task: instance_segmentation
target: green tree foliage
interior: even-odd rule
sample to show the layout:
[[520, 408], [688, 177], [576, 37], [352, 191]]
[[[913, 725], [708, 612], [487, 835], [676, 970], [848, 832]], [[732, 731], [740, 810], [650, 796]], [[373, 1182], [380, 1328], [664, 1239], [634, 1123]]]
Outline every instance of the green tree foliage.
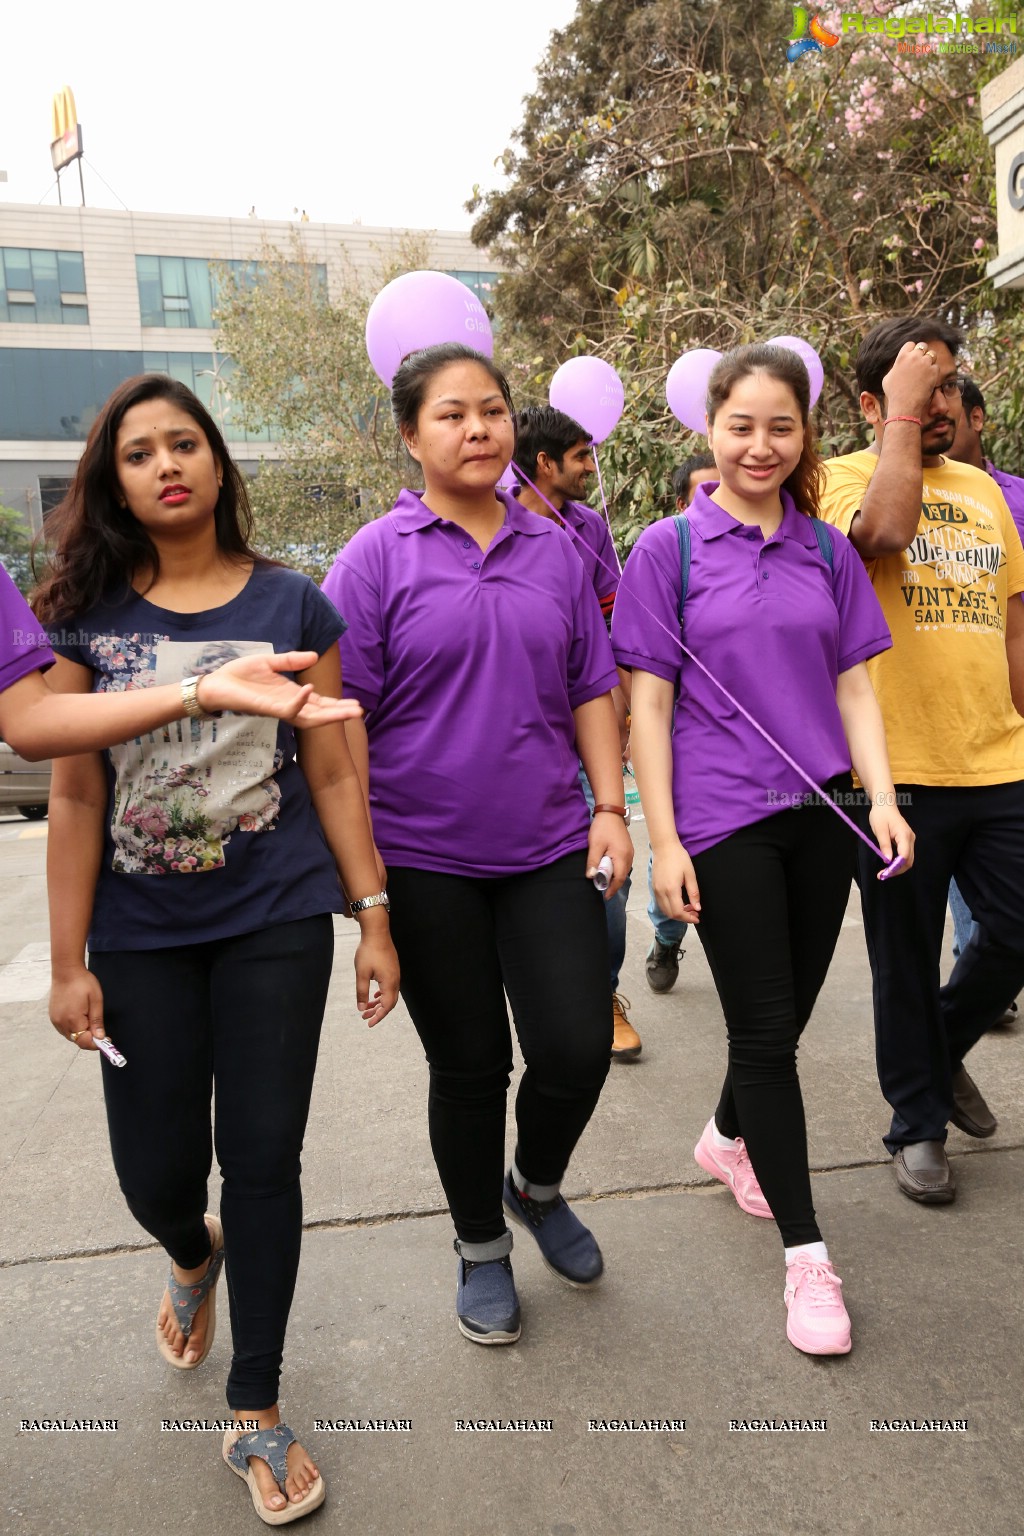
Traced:
[[22, 516], [17, 510], [0, 505], [0, 562], [23, 594], [27, 594], [34, 583], [31, 565], [31, 537]]
[[[627, 548], [648, 520], [669, 510], [667, 476], [673, 464], [702, 443], [685, 432], [666, 410], [663, 385], [672, 362], [690, 347], [726, 347], [789, 333], [809, 339], [822, 356], [827, 379], [815, 417], [826, 451], [847, 451], [862, 441], [852, 363], [860, 338], [877, 320], [902, 311], [940, 313], [969, 331], [969, 364], [994, 407], [990, 446], [1008, 469], [1024, 468], [1024, 322], [1018, 294], [994, 291], [984, 272], [996, 249], [992, 153], [980, 127], [979, 88], [1007, 62], [1004, 55], [901, 54], [896, 38], [846, 34], [836, 46], [787, 63], [794, 8], [781, 0], [755, 0], [740, 12], [708, 0], [581, 0], [573, 23], [553, 37], [513, 145], [503, 155], [507, 185], [468, 204], [478, 214], [472, 233], [508, 271], [497, 292], [497, 311], [527, 397], [543, 398], [552, 370], [574, 352], [602, 355], [616, 367], [626, 387], [626, 413], [600, 455], [620, 539]], [[864, 15], [910, 14], [892, 0], [864, 1]], [[998, 0], [964, 10], [995, 15]]]
[[298, 231], [286, 251], [267, 246], [261, 253], [256, 284], [221, 274], [219, 313], [220, 349], [230, 360], [230, 376], [219, 381], [234, 418], [252, 431], [267, 427], [285, 455], [281, 458], [264, 457], [251, 489], [260, 548], [321, 577], [346, 538], [362, 523], [392, 503], [398, 485], [409, 481], [409, 464], [390, 417], [389, 398], [370, 366], [365, 347], [365, 315], [377, 291], [398, 272], [427, 265], [425, 249], [410, 239], [372, 273], [358, 273], [342, 252], [343, 294], [331, 300]]

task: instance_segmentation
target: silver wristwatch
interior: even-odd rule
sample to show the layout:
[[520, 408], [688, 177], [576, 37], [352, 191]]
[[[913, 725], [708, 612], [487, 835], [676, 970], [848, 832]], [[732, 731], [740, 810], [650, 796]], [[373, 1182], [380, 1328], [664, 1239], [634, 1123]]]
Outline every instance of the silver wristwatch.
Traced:
[[390, 902], [385, 889], [378, 894], [369, 896], [355, 901], [350, 902], [350, 910], [353, 915], [375, 907], [383, 907], [385, 911], [390, 911]]

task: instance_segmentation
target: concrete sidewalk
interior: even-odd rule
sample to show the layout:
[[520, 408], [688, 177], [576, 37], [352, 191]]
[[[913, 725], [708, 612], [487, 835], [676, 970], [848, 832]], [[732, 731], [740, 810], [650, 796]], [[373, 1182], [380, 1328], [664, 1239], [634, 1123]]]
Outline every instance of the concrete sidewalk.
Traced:
[[[938, 1528], [1010, 1536], [1022, 1533], [1019, 1250], [1024, 1071], [1019, 1030], [991, 1032], [972, 1055], [972, 1070], [1001, 1121], [988, 1144], [950, 1132], [960, 1191], [954, 1207], [918, 1208], [897, 1193], [879, 1137], [888, 1120], [873, 1073], [869, 976], [855, 899], [801, 1057], [817, 1208], [854, 1323], [854, 1353], [842, 1360], [810, 1360], [786, 1343], [781, 1249], [773, 1225], [749, 1218], [693, 1163], [692, 1147], [716, 1100], [724, 1061], [724, 1026], [700, 946], [691, 935], [676, 991], [656, 998], [642, 980], [649, 935], [642, 878], [630, 901], [629, 953], [622, 983], [645, 1045], [639, 1064], [615, 1067], [571, 1168], [567, 1190], [603, 1244], [608, 1274], [592, 1295], [562, 1288], [518, 1230], [514, 1257], [525, 1327], [517, 1347], [484, 1351], [461, 1338], [454, 1325], [455, 1254], [425, 1131], [426, 1067], [404, 1012], [368, 1033], [353, 1009], [351, 926], [338, 921], [339, 950], [304, 1161], [307, 1230], [286, 1358], [283, 1405], [328, 1479], [328, 1503], [303, 1529], [428, 1536], [531, 1532], [562, 1536], [673, 1532], [727, 1536], [856, 1536], [886, 1526], [906, 1536], [932, 1536]], [[126, 1213], [111, 1170], [96, 1060], [71, 1051], [48, 1026], [38, 959], [46, 931], [40, 829], [0, 821], [0, 1007], [4, 1044], [0, 1149], [6, 1175], [2, 1219], [4, 1530], [42, 1536], [123, 1536], [214, 1527], [225, 1536], [261, 1529], [244, 1488], [220, 1463], [218, 1434], [163, 1432], [162, 1419], [220, 1418], [230, 1343], [225, 1304], [212, 1357], [196, 1374], [171, 1373], [152, 1343], [165, 1262]], [[21, 1419], [118, 1419], [115, 1433], [21, 1433]], [[399, 1432], [313, 1432], [314, 1420], [412, 1420]], [[967, 1420], [966, 1432], [872, 1431], [871, 1420]], [[628, 1433], [587, 1428], [607, 1419], [685, 1420], [686, 1430]], [[730, 1420], [828, 1420], [828, 1429], [802, 1432], [730, 1429]], [[513, 1433], [456, 1429], [468, 1420], [551, 1420], [550, 1431]], [[637, 828], [637, 870], [645, 869], [643, 826]]]

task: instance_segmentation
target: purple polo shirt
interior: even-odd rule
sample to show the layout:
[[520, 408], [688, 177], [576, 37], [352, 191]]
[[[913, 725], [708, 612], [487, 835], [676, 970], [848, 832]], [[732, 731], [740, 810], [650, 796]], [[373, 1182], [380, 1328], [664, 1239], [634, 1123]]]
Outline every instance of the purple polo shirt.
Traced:
[[361, 528], [340, 553], [322, 587], [350, 625], [340, 643], [345, 695], [359, 699], [367, 713], [374, 837], [386, 863], [471, 876], [504, 876], [543, 866], [587, 845], [589, 818], [578, 777], [573, 710], [614, 688], [618, 680], [601, 608], [576, 551], [557, 525], [522, 508], [510, 493], [496, 492], [505, 507], [505, 521], [485, 553], [462, 529], [432, 513], [419, 492], [403, 490], [391, 512]]
[[615, 596], [620, 578], [620, 568], [610, 530], [603, 516], [585, 504], [567, 500], [561, 509], [560, 514], [567, 532], [582, 561], [588, 577], [600, 601], [606, 619], [610, 620]]
[[[603, 516], [585, 504], [569, 500], [564, 503], [559, 514], [565, 529], [583, 563], [588, 577], [601, 603], [602, 611], [609, 624], [620, 574], [620, 568], [610, 530]], [[518, 486], [512, 493], [518, 495]]]
[[55, 659], [44, 631], [6, 570], [0, 564], [0, 692], [32, 672], [48, 668], [53, 665]]
[[991, 461], [985, 461], [985, 469], [1001, 489], [1016, 527], [1024, 544], [1024, 479], [997, 469]]
[[[819, 785], [852, 766], [836, 699], [838, 674], [892, 646], [887, 624], [859, 556], [838, 529], [827, 527], [835, 555], [832, 572], [822, 557], [810, 522], [783, 491], [783, 521], [768, 541], [757, 528], [746, 528], [709, 498], [716, 483], [702, 483], [687, 513], [691, 526], [691, 563], [682, 637], [687, 646]], [[621, 579], [613, 623], [613, 647], [619, 665], [649, 672], [676, 685], [679, 691], [673, 726], [673, 797], [678, 832], [687, 852], [698, 854], [738, 830], [795, 803], [809, 791], [805, 783], [681, 651], [676, 640], [681, 589], [680, 551], [674, 518], [649, 525], [631, 551]]]

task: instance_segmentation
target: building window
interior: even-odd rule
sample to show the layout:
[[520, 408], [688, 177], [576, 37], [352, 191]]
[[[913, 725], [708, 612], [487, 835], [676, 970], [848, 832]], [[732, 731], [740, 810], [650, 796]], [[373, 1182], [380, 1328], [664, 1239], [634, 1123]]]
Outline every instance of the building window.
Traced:
[[116, 387], [130, 377], [145, 372], [163, 372], [186, 384], [208, 408], [231, 444], [272, 441], [270, 431], [247, 432], [232, 419], [232, 402], [227, 384], [232, 366], [230, 359], [207, 352], [102, 351], [83, 349], [0, 348], [0, 441], [25, 441], [84, 440], [104, 403]]
[[0, 322], [40, 324], [89, 324], [83, 258], [82, 252], [0, 247]]
[[478, 271], [454, 270], [448, 273], [473, 291], [479, 300], [485, 307], [493, 304], [494, 292], [500, 275], [496, 272]]
[[[136, 264], [142, 327], [214, 329], [214, 315], [218, 305], [218, 274], [224, 270], [244, 285], [255, 285], [259, 282], [260, 264], [255, 262], [152, 255], [136, 255]], [[326, 267], [318, 263], [312, 267], [315, 282], [326, 289]]]
[[38, 480], [40, 495], [40, 511], [44, 520], [60, 503], [64, 499], [72, 484], [71, 477], [41, 475]]

